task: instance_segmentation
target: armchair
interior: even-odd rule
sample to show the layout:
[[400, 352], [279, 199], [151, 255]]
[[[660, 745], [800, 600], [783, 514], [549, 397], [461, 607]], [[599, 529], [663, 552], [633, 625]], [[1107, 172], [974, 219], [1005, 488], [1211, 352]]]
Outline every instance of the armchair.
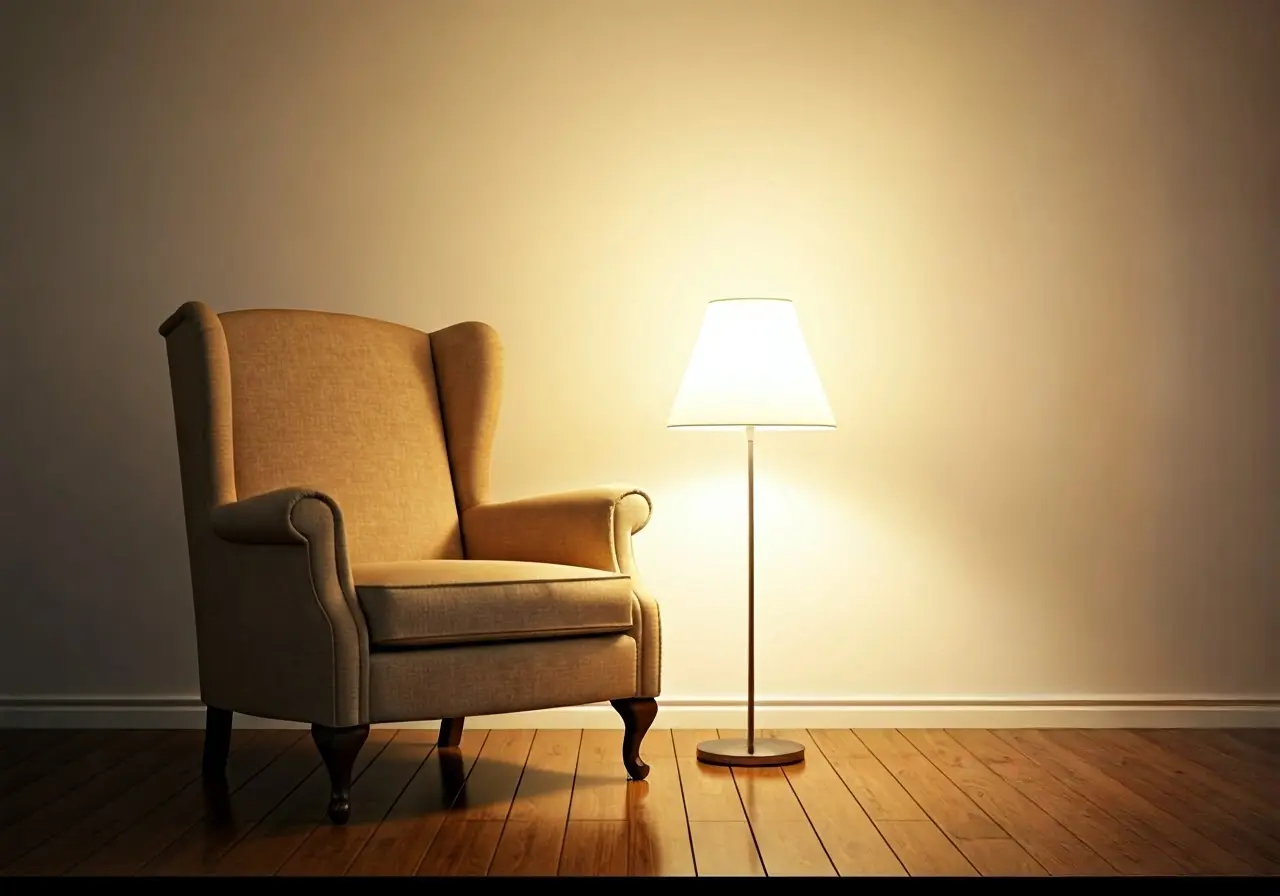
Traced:
[[657, 604], [640, 584], [630, 540], [648, 522], [651, 506], [644, 492], [620, 485], [499, 503], [489, 501], [490, 454], [499, 408], [502, 374], [501, 346], [493, 328], [471, 321], [429, 333], [357, 316], [297, 310], [248, 310], [217, 314], [201, 303], [186, 303], [159, 327], [167, 345], [195, 613], [201, 697], [207, 708], [203, 772], [213, 782], [224, 778], [234, 712], [308, 724], [332, 782], [328, 818], [340, 825], [349, 817], [352, 767], [372, 724], [441, 719], [439, 747], [457, 747], [465, 717], [610, 701], [624, 721], [623, 764], [633, 779], [649, 772], [639, 753], [660, 693], [660, 624]]

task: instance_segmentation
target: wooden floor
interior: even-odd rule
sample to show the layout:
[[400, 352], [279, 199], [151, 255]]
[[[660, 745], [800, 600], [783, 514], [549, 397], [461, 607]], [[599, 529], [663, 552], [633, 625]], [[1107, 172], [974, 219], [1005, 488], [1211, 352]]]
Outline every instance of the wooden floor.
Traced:
[[351, 822], [340, 829], [323, 820], [328, 781], [310, 737], [302, 730], [236, 730], [226, 791], [206, 795], [199, 778], [200, 731], [0, 731], [0, 869], [8, 875], [820, 875], [1280, 875], [1280, 732], [1276, 730], [816, 730], [771, 732], [807, 744], [806, 762], [783, 769], [726, 770], [697, 763], [694, 745], [715, 731], [653, 730], [643, 746], [652, 771], [645, 782], [627, 782], [619, 757], [621, 732], [593, 730], [467, 730], [460, 750], [435, 751], [431, 731], [375, 729], [358, 761]]

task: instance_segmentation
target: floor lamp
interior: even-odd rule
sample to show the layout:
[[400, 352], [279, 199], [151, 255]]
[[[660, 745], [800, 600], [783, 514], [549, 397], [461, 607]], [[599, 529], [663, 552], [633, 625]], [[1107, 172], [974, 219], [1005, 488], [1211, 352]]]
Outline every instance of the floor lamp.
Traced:
[[788, 740], [755, 737], [755, 639], [754, 430], [835, 429], [835, 421], [805, 342], [793, 303], [788, 299], [732, 298], [708, 302], [698, 338], [672, 408], [668, 429], [745, 430], [747, 446], [748, 553], [747, 738], [716, 739], [698, 744], [697, 759], [710, 764], [734, 766], [777, 766], [803, 761], [804, 745]]

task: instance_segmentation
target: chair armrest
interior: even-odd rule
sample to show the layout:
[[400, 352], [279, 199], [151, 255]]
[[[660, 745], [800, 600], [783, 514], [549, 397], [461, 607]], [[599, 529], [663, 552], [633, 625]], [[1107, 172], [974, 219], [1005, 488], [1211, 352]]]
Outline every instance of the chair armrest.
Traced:
[[342, 514], [334, 499], [312, 488], [285, 488], [217, 506], [210, 513], [211, 534], [194, 569], [202, 693], [208, 703], [255, 715], [344, 727], [368, 722], [368, 631], [351, 576]]
[[340, 520], [340, 513], [336, 501], [319, 491], [306, 488], [284, 488], [215, 507], [210, 517], [215, 534], [227, 541], [243, 544], [297, 544], [306, 543], [321, 533], [308, 530], [309, 514], [294, 514], [295, 507], [304, 499], [314, 499], [328, 506], [335, 520]]
[[462, 513], [462, 526], [466, 553], [469, 559], [502, 559], [570, 565], [636, 575], [630, 537], [646, 525], [651, 515], [651, 501], [643, 491], [628, 486], [612, 485], [475, 506]]
[[661, 693], [661, 624], [658, 604], [646, 590], [639, 577], [632, 548], [632, 535], [641, 530], [651, 518], [651, 501], [645, 493], [634, 487], [605, 486], [471, 507], [461, 515], [465, 552], [470, 559], [502, 559], [561, 564], [622, 573], [631, 578], [635, 609], [630, 634], [637, 643], [636, 697], [653, 698]]

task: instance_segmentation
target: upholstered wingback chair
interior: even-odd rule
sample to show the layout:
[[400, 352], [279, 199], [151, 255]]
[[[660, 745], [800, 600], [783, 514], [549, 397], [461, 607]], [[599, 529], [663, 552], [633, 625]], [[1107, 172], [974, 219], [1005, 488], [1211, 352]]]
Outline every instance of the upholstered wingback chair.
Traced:
[[650, 499], [633, 487], [609, 486], [499, 503], [489, 499], [489, 466], [501, 393], [502, 359], [498, 335], [483, 323], [462, 323], [429, 333], [358, 316], [297, 310], [248, 310], [217, 314], [201, 303], [187, 303], [159, 327], [167, 342], [195, 613], [201, 695], [207, 709], [203, 770], [216, 783], [225, 775], [233, 712], [307, 723], [332, 780], [328, 817], [340, 825], [349, 816], [352, 767], [372, 724], [441, 719], [439, 747], [457, 747], [465, 717], [610, 701], [624, 721], [623, 762], [631, 778], [646, 777], [639, 746], [655, 716], [660, 686], [659, 609], [637, 578], [630, 539], [650, 518]]

